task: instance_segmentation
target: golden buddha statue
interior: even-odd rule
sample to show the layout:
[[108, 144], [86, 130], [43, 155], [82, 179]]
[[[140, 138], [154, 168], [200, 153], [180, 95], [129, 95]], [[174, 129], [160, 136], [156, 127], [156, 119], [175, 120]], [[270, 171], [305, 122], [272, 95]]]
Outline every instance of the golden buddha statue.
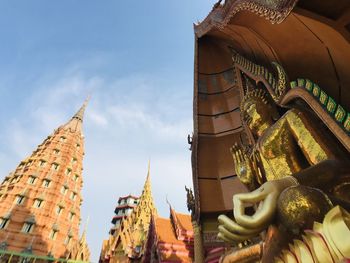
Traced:
[[[244, 96], [240, 106], [242, 119], [250, 130], [256, 142], [253, 146], [249, 148], [235, 144], [231, 149], [237, 175], [251, 192], [233, 195], [234, 221], [225, 215], [219, 215], [219, 238], [231, 243], [246, 240], [258, 235], [262, 231], [274, 220], [277, 213], [278, 222], [283, 224], [288, 230], [296, 234], [306, 227], [312, 228], [313, 221], [322, 222], [324, 216], [332, 207], [334, 202], [345, 205], [350, 203], [349, 178], [349, 169], [346, 164], [347, 155], [333, 138], [322, 129], [317, 120], [296, 108], [289, 109], [280, 118], [278, 108], [265, 90], [256, 88]], [[249, 205], [255, 206], [255, 212], [252, 216], [245, 213], [245, 208]]]

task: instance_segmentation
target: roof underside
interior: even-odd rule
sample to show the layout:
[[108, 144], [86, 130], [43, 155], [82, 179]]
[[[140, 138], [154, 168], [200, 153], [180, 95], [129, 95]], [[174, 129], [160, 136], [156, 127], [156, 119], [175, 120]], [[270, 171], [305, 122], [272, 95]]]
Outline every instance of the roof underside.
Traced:
[[207, 213], [216, 213], [232, 210], [232, 197], [234, 193], [246, 191], [235, 175], [233, 163], [229, 149], [234, 143], [245, 139], [245, 135], [240, 118], [239, 105], [240, 101], [239, 92], [234, 82], [231, 56], [228, 46], [232, 47], [243, 56], [267, 68], [272, 72], [271, 62], [276, 61], [284, 68], [290, 80], [294, 80], [298, 78], [308, 78], [316, 83], [340, 104], [350, 110], [350, 94], [349, 90], [350, 82], [349, 66], [350, 56], [350, 2], [344, 0], [336, 1], [326, 1], [302, 0], [297, 5], [281, 24], [274, 24], [250, 11], [242, 11], [238, 12], [225, 22], [225, 17], [230, 16], [229, 11], [236, 1], [226, 1], [225, 6], [211, 12], [204, 22], [195, 27], [196, 37], [196, 50], [194, 94], [194, 141], [192, 163], [196, 198], [202, 216]]

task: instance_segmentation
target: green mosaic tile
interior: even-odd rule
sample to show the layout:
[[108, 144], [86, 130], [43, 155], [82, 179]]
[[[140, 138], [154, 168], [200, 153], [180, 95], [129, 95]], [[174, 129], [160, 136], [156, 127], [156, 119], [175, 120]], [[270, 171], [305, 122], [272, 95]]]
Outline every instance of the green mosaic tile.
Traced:
[[320, 87], [316, 84], [314, 84], [312, 92], [315, 97], [319, 97], [320, 95], [320, 91], [321, 91]]
[[290, 83], [290, 87], [293, 88], [297, 87], [297, 81], [291, 81]]
[[346, 114], [346, 112], [342, 106], [338, 105], [337, 109], [335, 113], [335, 118], [338, 122], [342, 123], [344, 121]]
[[347, 115], [343, 125], [346, 131], [350, 133], [350, 113], [347, 113]]
[[326, 106], [327, 110], [331, 113], [334, 113], [337, 105], [335, 101], [329, 96], [327, 104], [327, 108]]
[[328, 96], [322, 89], [320, 92], [319, 100], [322, 105], [325, 106], [327, 105], [328, 97]]
[[298, 78], [297, 81], [298, 88], [299, 87], [305, 87], [305, 79]]
[[306, 79], [305, 82], [305, 87], [308, 91], [312, 91], [314, 84], [313, 82], [308, 79]]

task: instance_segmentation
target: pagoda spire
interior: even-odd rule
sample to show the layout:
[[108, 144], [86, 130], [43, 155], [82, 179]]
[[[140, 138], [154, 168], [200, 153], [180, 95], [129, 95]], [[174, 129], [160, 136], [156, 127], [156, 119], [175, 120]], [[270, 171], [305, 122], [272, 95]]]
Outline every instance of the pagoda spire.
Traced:
[[148, 179], [150, 175], [150, 158], [148, 162], [148, 166], [147, 179]]
[[82, 124], [84, 116], [85, 110], [89, 101], [90, 97], [91, 96], [88, 96], [81, 107], [80, 108], [73, 116], [64, 126], [65, 129], [69, 129], [74, 132], [82, 132]]
[[151, 187], [150, 170], [150, 159], [148, 162], [148, 169], [146, 178], [143, 189], [142, 194], [141, 194], [139, 203], [141, 204], [145, 204], [152, 214], [156, 215], [157, 213], [154, 203]]
[[81, 121], [83, 121], [84, 113], [88, 103], [90, 99], [90, 96], [88, 96], [81, 107], [77, 112], [72, 118], [73, 119], [77, 119]]
[[148, 162], [148, 167], [147, 174], [144, 186], [144, 190], [147, 189], [151, 190], [151, 186], [150, 175], [150, 159]]

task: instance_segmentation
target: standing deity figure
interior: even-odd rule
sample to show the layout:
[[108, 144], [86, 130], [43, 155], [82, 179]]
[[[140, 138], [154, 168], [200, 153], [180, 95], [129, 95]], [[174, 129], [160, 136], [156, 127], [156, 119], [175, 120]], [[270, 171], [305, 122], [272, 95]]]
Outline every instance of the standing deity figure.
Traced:
[[[274, 222], [282, 225], [293, 234], [299, 234], [301, 230], [307, 228], [311, 229], [314, 221], [322, 222], [324, 216], [336, 203], [348, 209], [350, 202], [350, 188], [349, 155], [311, 113], [297, 107], [289, 109], [281, 117], [279, 110], [265, 89], [256, 88], [247, 92], [240, 105], [242, 119], [254, 137], [255, 142], [250, 148], [236, 144], [231, 149], [236, 173], [242, 183], [246, 185], [250, 192], [233, 195], [233, 206], [234, 220], [225, 215], [219, 215], [219, 238], [231, 243], [244, 241], [256, 236]], [[245, 208], [250, 205], [255, 207], [255, 214], [246, 214]]]

